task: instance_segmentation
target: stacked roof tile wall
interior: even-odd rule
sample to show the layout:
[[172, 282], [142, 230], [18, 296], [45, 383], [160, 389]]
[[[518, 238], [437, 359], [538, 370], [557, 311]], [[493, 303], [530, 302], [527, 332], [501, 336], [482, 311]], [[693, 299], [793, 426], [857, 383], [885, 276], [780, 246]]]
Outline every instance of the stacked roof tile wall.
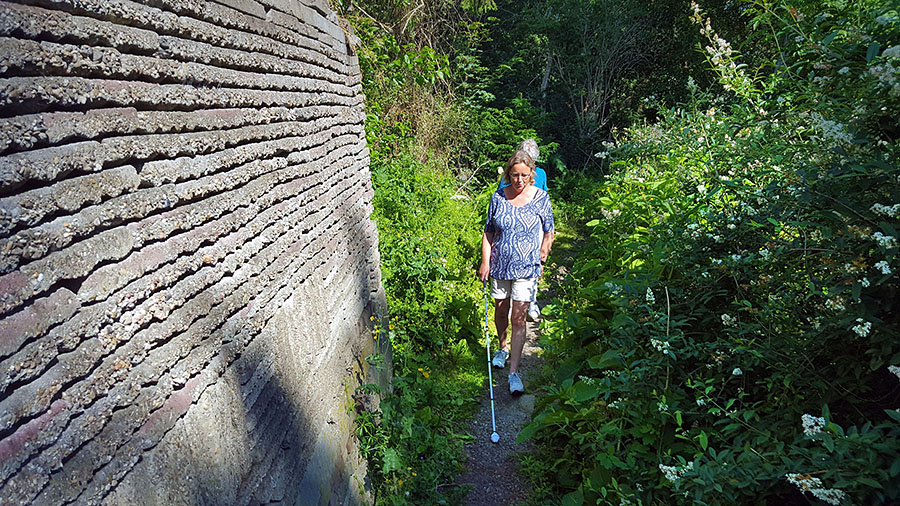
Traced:
[[361, 487], [364, 471], [352, 441], [351, 395], [357, 385], [380, 372], [368, 370], [363, 359], [378, 344], [369, 337], [369, 315], [382, 313], [384, 299], [378, 266], [377, 231], [370, 218], [372, 197], [358, 62], [338, 19], [324, 0], [26, 0], [0, 3], [0, 457], [0, 504], [334, 504], [367, 502]]

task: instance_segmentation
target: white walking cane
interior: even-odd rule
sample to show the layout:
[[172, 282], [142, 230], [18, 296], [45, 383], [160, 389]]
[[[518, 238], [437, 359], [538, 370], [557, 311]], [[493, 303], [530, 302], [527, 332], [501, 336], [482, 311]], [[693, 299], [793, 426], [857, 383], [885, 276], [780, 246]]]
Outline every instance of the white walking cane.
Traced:
[[487, 365], [489, 376], [489, 385], [491, 408], [491, 418], [492, 426], [491, 443], [499, 443], [500, 437], [496, 430], [492, 376], [490, 345], [488, 322], [488, 300], [487, 281], [484, 281], [485, 323], [485, 332], [487, 356]]

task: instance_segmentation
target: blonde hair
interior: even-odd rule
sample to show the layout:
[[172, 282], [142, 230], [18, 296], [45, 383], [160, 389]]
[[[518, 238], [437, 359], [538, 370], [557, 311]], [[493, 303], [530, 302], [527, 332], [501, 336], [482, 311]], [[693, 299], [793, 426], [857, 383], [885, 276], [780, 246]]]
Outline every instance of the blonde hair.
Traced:
[[513, 167], [519, 163], [523, 163], [530, 168], [530, 184], [534, 185], [535, 179], [536, 165], [534, 159], [526, 152], [522, 150], [517, 150], [508, 161], [502, 179], [504, 183], [511, 184], [510, 173]]

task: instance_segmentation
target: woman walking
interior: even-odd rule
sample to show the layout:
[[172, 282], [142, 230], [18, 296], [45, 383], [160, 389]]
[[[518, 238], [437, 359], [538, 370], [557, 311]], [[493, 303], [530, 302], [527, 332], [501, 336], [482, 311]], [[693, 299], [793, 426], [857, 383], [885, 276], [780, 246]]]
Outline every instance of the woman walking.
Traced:
[[[535, 175], [533, 185], [549, 193], [547, 173], [541, 168], [537, 166], [539, 155], [539, 149], [536, 141], [532, 137], [522, 141], [517, 149], [526, 152], [535, 162]], [[533, 291], [533, 296], [526, 314], [529, 321], [537, 321], [540, 316], [540, 309], [537, 303], [537, 286], [540, 278], [535, 278], [535, 288]], [[498, 190], [508, 185], [508, 182], [501, 180], [498, 186]], [[540, 241], [543, 234], [541, 230], [537, 230]], [[502, 363], [497, 367], [503, 367]]]
[[[503, 367], [508, 356], [510, 360], [509, 389], [511, 394], [521, 394], [524, 388], [518, 369], [525, 338], [526, 313], [536, 285], [535, 281], [541, 274], [550, 249], [554, 227], [552, 207], [547, 193], [533, 185], [535, 174], [535, 162], [525, 151], [517, 151], [507, 163], [503, 178], [507, 185], [497, 190], [491, 198], [482, 240], [482, 259], [479, 274], [482, 281], [491, 280], [491, 295], [495, 300], [495, 322], [499, 340], [499, 348], [492, 361], [495, 366]], [[511, 326], [511, 345], [507, 350], [507, 330]]]

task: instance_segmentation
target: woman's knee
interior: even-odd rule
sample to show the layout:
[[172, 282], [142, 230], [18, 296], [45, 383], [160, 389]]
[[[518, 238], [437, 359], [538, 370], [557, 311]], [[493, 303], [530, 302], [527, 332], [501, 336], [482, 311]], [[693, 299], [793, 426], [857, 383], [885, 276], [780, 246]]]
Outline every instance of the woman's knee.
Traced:
[[513, 308], [511, 314], [511, 319], [513, 324], [517, 326], [524, 326], [526, 319], [527, 303], [517, 303], [519, 302], [513, 304]]
[[517, 329], [525, 327], [526, 323], [526, 319], [524, 315], [513, 315], [511, 323], [513, 327]]

